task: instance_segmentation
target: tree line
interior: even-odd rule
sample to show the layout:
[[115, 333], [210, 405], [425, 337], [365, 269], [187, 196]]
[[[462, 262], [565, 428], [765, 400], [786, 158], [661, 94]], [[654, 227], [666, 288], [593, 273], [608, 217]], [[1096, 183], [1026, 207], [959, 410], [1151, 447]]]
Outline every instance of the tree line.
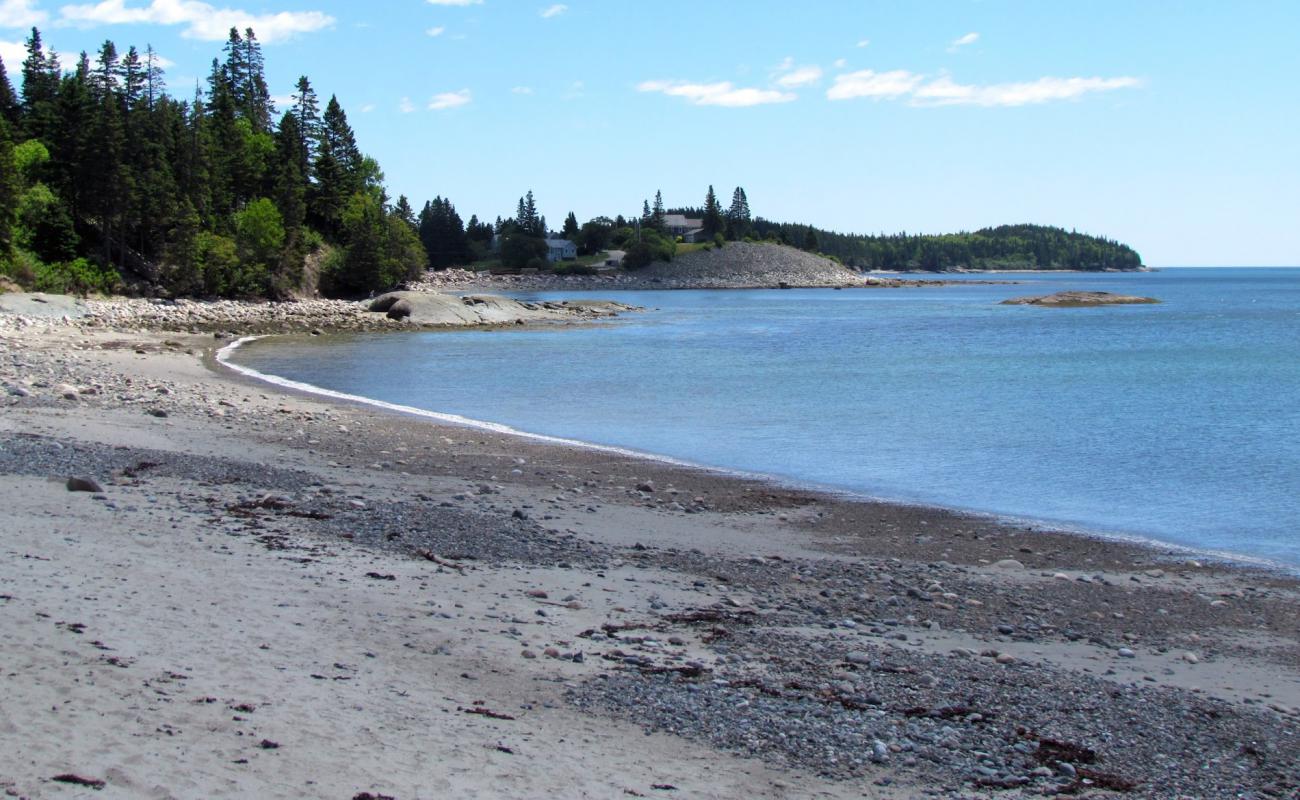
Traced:
[[753, 224], [754, 235], [832, 257], [851, 267], [863, 270], [905, 271], [939, 271], [957, 269], [1001, 269], [1130, 270], [1142, 267], [1141, 256], [1132, 248], [1114, 240], [1049, 226], [1023, 224], [1001, 226], [954, 234], [924, 235], [895, 234], [870, 236], [830, 232], [807, 225], [774, 222], [759, 218]]
[[186, 101], [169, 96], [158, 58], [151, 48], [121, 52], [107, 40], [93, 59], [84, 51], [68, 71], [34, 27], [27, 41], [18, 94], [0, 60], [0, 272], [26, 286], [53, 291], [105, 291], [125, 288], [181, 295], [285, 297], [300, 291], [310, 268], [327, 294], [360, 294], [417, 276], [428, 262], [406, 199], [390, 204], [379, 165], [361, 152], [342, 106], [333, 95], [323, 105], [306, 75], [298, 80], [290, 108], [279, 115], [266, 85], [262, 51], [253, 29], [231, 30], [221, 58], [214, 58], [205, 88]]

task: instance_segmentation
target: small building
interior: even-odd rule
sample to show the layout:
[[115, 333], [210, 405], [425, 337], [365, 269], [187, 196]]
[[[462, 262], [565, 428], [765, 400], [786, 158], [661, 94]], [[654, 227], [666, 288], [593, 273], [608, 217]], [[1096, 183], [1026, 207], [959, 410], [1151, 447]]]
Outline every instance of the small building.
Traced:
[[577, 257], [577, 247], [572, 241], [565, 239], [546, 239], [547, 251], [547, 260], [553, 263], [565, 260], [575, 260]]
[[692, 219], [680, 214], [666, 214], [664, 218], [664, 229], [671, 237], [681, 237], [685, 243], [692, 243], [704, 240], [702, 219]]

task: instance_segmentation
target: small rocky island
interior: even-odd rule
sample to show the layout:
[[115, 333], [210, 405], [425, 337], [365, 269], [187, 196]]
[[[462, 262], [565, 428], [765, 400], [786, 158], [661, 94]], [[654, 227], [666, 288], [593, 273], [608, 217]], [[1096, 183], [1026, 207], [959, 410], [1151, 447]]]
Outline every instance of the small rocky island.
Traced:
[[1087, 307], [1107, 305], [1140, 304], [1156, 304], [1161, 301], [1154, 298], [1119, 294], [1101, 291], [1062, 291], [1050, 295], [1017, 297], [1002, 301], [1002, 305], [1029, 305], [1059, 307]]

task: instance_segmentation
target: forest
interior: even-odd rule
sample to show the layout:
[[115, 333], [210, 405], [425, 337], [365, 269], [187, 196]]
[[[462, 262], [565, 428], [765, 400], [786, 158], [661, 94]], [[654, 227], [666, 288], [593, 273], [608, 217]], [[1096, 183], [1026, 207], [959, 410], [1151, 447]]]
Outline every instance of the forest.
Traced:
[[938, 271], [958, 269], [982, 269], [1133, 270], [1143, 267], [1139, 254], [1129, 246], [1109, 239], [1042, 225], [1007, 225], [953, 234], [925, 235], [861, 235], [834, 233], [806, 225], [773, 222], [757, 217], [752, 226], [756, 237], [778, 241], [832, 257], [851, 267], [862, 270], [907, 271]]
[[153, 49], [120, 51], [108, 40], [92, 60], [84, 51], [70, 70], [65, 70], [56, 53], [44, 47], [39, 30], [32, 29], [17, 95], [4, 64], [0, 62], [0, 272], [22, 286], [53, 292], [125, 291], [197, 296], [290, 297], [315, 284], [330, 295], [359, 294], [418, 276], [428, 263], [408, 201], [389, 202], [378, 163], [361, 153], [342, 106], [334, 96], [323, 105], [307, 77], [299, 78], [290, 108], [279, 116], [268, 92], [261, 47], [253, 30], [231, 30], [220, 59], [214, 59], [205, 89], [186, 102], [169, 96]]

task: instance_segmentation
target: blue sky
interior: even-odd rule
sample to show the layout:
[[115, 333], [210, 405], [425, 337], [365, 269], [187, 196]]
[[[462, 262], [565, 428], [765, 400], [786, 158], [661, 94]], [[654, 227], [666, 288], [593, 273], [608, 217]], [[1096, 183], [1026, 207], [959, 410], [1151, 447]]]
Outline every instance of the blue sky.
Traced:
[[27, 27], [36, 24], [66, 63], [110, 37], [122, 48], [150, 44], [167, 60], [171, 92], [189, 96], [232, 25], [252, 25], [263, 40], [272, 92], [287, 98], [298, 75], [307, 74], [321, 95], [338, 94], [365, 150], [381, 162], [393, 194], [406, 193], [417, 206], [437, 194], [451, 197], [464, 217], [510, 215], [520, 194], [531, 187], [553, 227], [572, 209], [582, 220], [598, 214], [633, 213], [659, 188], [669, 205], [699, 205], [709, 183], [725, 198], [742, 184], [757, 215], [855, 232], [940, 232], [1033, 221], [1102, 234], [1133, 244], [1151, 265], [1300, 265], [1300, 2], [831, 2], [637, 2], [633, 0], [381, 0], [365, 3], [330, 0], [0, 0], [0, 55], [16, 81]]

